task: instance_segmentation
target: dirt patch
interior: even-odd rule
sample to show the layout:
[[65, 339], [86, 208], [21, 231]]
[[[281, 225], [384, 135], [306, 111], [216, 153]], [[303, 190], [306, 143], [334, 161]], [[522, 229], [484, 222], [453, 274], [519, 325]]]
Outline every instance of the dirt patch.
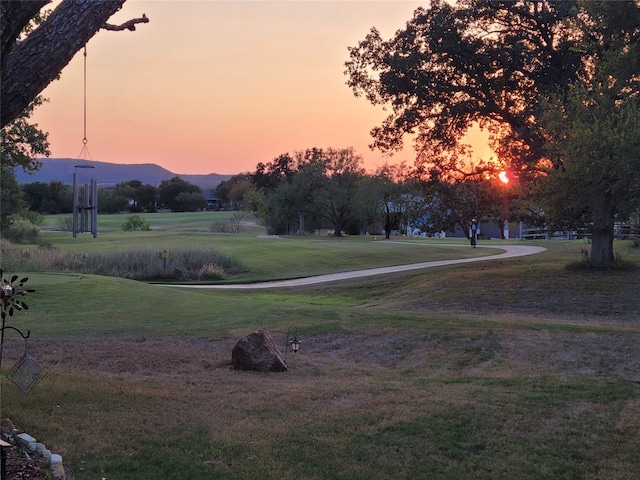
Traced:
[[[38, 458], [33, 452], [28, 452], [24, 447], [13, 444], [5, 449], [6, 455], [6, 480], [36, 480], [47, 479], [51, 477], [51, 469], [42, 458]], [[68, 476], [67, 480], [71, 480], [71, 476]]]
[[[637, 334], [624, 331], [620, 333], [566, 333], [542, 329], [502, 331], [492, 329], [478, 332], [367, 335], [363, 334], [326, 334], [305, 336], [301, 331], [302, 347], [300, 353], [287, 353], [288, 364], [302, 376], [322, 372], [347, 372], [354, 374], [375, 369], [395, 370], [410, 368], [469, 370], [475, 374], [490, 375], [528, 376], [543, 366], [563, 375], [612, 375], [640, 381], [640, 359], [637, 355]], [[31, 340], [29, 351], [48, 371], [63, 374], [95, 376], [135, 380], [152, 378], [185, 383], [197, 380], [199, 384], [216, 381], [217, 372], [231, 370], [231, 351], [238, 338], [201, 339], [162, 337], [158, 338], [127, 338], [68, 340]], [[274, 338], [278, 344], [284, 344], [284, 339]]]

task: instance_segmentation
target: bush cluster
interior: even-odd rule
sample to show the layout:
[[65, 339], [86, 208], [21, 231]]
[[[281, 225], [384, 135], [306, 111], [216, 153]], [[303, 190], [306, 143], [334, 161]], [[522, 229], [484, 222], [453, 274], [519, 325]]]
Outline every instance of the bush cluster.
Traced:
[[9, 226], [2, 231], [2, 237], [11, 242], [18, 244], [34, 244], [38, 242], [40, 231], [39, 227], [26, 218], [18, 218], [13, 220]]
[[237, 233], [231, 223], [227, 221], [216, 221], [209, 227], [209, 231], [213, 233]]
[[94, 274], [147, 281], [177, 280], [181, 281], [198, 280], [219, 280], [246, 271], [242, 264], [228, 255], [209, 248], [188, 248], [171, 250], [167, 258], [163, 258], [157, 250], [143, 249], [131, 249], [119, 252], [101, 253], [63, 253], [50, 246], [22, 248], [8, 241], [0, 241], [3, 268], [10, 271], [51, 272], [66, 272]]
[[145, 221], [140, 215], [132, 215], [127, 217], [126, 221], [122, 223], [121, 228], [124, 231], [138, 231], [136, 230], [145, 231], [150, 231], [150, 226], [149, 222]]
[[53, 229], [57, 231], [69, 232], [73, 232], [73, 218], [71, 217], [61, 217], [59, 218], [58, 218], [54, 225]]

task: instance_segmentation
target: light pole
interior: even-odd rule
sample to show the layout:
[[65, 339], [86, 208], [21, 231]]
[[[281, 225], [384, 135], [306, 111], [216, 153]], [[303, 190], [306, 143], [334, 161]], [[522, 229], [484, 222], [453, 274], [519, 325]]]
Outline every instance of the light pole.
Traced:
[[510, 181], [510, 170], [504, 170], [497, 174], [503, 188], [503, 194], [502, 223], [501, 221], [502, 235], [503, 239], [509, 239], [509, 209], [508, 202], [509, 194], [508, 189]]

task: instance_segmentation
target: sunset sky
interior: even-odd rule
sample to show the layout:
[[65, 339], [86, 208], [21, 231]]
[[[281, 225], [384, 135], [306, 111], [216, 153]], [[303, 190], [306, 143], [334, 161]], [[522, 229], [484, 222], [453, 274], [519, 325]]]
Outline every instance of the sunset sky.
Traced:
[[[115, 24], [146, 14], [151, 22], [139, 25], [135, 32], [100, 31], [87, 45], [87, 125], [88, 153], [82, 153], [83, 125], [83, 55], [80, 51], [62, 73], [42, 94], [51, 101], [38, 109], [33, 119], [49, 134], [52, 157], [84, 159], [117, 163], [155, 163], [177, 174], [232, 174], [254, 170], [257, 162], [269, 162], [282, 153], [314, 147], [352, 148], [365, 159], [365, 166], [369, 171], [383, 164], [404, 161], [412, 165], [414, 156], [409, 144], [404, 151], [389, 158], [367, 147], [371, 143], [370, 130], [386, 116], [384, 110], [354, 96], [345, 83], [344, 63], [348, 58], [347, 47], [356, 45], [374, 25], [387, 39], [405, 25], [421, 2], [405, 0], [358, 1], [337, 0], [307, 1], [128, 0], [121, 11], [109, 21]], [[478, 143], [474, 156], [489, 157], [490, 153]]]

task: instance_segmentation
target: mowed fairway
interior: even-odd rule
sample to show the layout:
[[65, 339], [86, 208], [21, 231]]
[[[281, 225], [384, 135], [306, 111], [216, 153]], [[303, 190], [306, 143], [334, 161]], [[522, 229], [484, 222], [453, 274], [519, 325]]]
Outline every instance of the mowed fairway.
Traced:
[[[11, 324], [32, 331], [27, 350], [50, 373], [27, 397], [2, 378], [2, 414], [60, 455], [75, 480], [106, 479], [513, 479], [636, 478], [640, 457], [640, 327], [640, 251], [628, 241], [616, 242], [616, 251], [633, 267], [618, 271], [592, 272], [564, 268], [570, 260], [579, 260], [584, 241], [533, 241], [549, 250], [538, 255], [442, 267], [304, 287], [241, 291], [172, 289], [123, 279], [73, 274], [26, 273], [35, 292], [28, 300], [30, 311], [12, 316]], [[392, 244], [365, 237], [258, 238], [261, 229], [252, 226], [238, 235], [210, 233], [203, 219], [199, 227], [180, 228], [180, 215], [159, 230], [126, 234], [113, 229], [99, 233], [98, 239], [51, 234], [45, 238], [60, 249], [82, 252], [145, 246], [158, 250], [188, 243], [210, 244], [237, 257], [248, 270], [232, 281], [251, 282], [362, 268], [495, 253], [499, 250], [449, 246], [451, 240], [412, 240], [407, 244]], [[274, 374], [234, 371], [230, 365], [231, 349], [240, 337], [262, 327], [282, 346], [289, 328], [294, 326], [302, 343], [300, 353], [288, 353], [289, 372]], [[23, 352], [22, 341], [8, 331], [3, 366], [5, 372]]]

